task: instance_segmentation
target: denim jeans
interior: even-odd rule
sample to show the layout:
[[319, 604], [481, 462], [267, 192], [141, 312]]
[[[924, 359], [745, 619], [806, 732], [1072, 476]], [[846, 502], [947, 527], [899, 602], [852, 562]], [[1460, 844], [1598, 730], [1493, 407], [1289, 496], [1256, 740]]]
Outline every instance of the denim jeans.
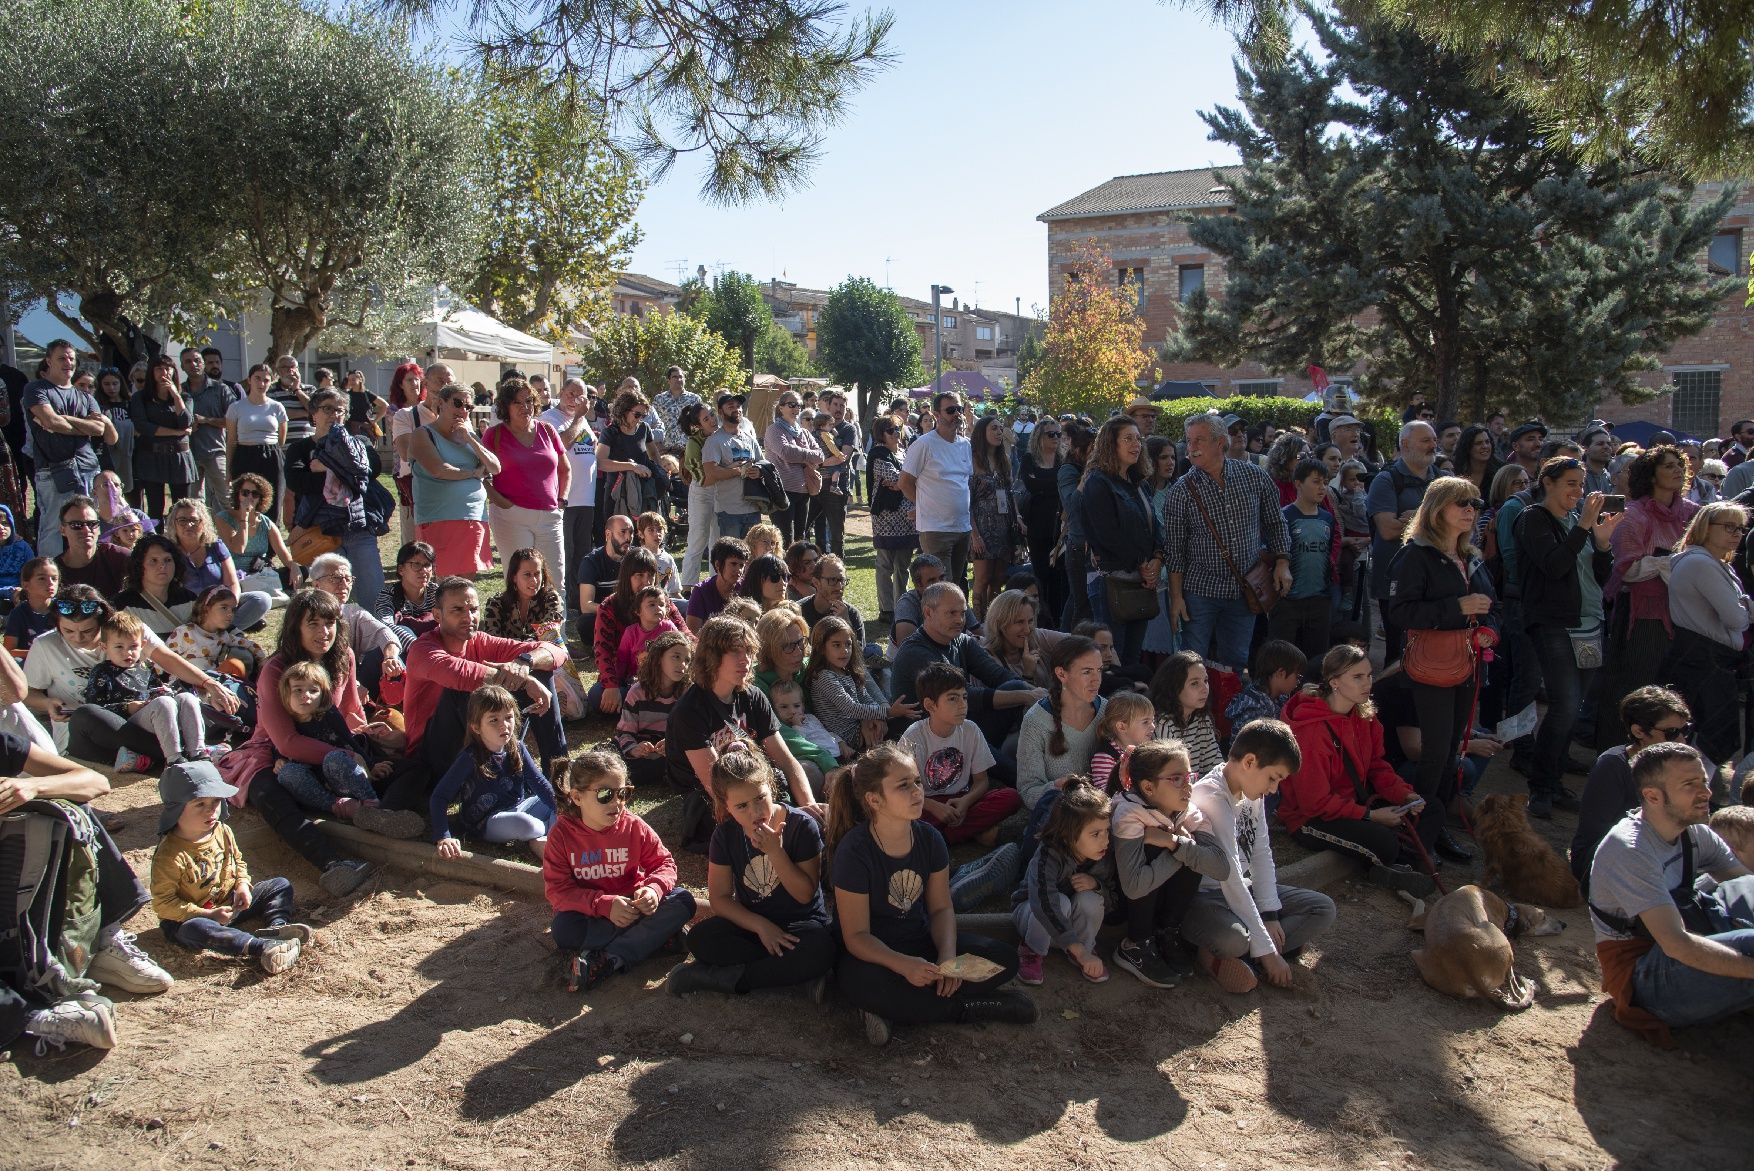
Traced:
[[200, 915], [179, 923], [161, 922], [161, 930], [170, 941], [188, 950], [210, 950], [234, 956], [244, 956], [259, 950], [258, 936], [235, 925], [260, 920], [264, 926], [280, 926], [294, 920], [296, 912], [291, 881], [282, 877], [273, 877], [256, 882], [252, 887], [250, 906], [228, 925]]
[[1224, 599], [1184, 594], [1189, 617], [1182, 631], [1183, 645], [1213, 662], [1241, 671], [1247, 670], [1255, 619], [1246, 602], [1240, 597]]
[[80, 494], [89, 494], [89, 486], [75, 491], [62, 492], [55, 487], [52, 473], [39, 466], [33, 477], [39, 513], [39, 524], [36, 554], [41, 557], [54, 558], [65, 551], [65, 543], [61, 533], [59, 513], [67, 501]]
[[558, 912], [551, 924], [552, 938], [559, 949], [572, 951], [604, 950], [624, 971], [654, 954], [692, 919], [696, 908], [694, 897], [687, 889], [678, 887], [662, 898], [657, 909], [625, 928], [617, 928], [610, 919], [572, 911]]
[[343, 539], [341, 552], [350, 563], [355, 578], [349, 599], [370, 611], [384, 587], [385, 575], [377, 536], [369, 530], [347, 532]]
[[748, 533], [761, 520], [760, 513], [742, 513], [736, 514], [717, 512], [716, 515], [720, 537], [736, 537], [740, 539], [746, 538]]
[[485, 821], [481, 836], [483, 841], [490, 843], [524, 842], [546, 837], [553, 824], [556, 812], [540, 796], [532, 795], [524, 799], [512, 808], [492, 814]]
[[377, 799], [377, 793], [366, 770], [348, 750], [337, 748], [328, 753], [320, 766], [315, 767], [289, 760], [282, 763], [274, 778], [303, 808], [325, 816], [329, 814], [336, 798], [350, 798], [369, 801]]
[[1099, 575], [1088, 579], [1086, 590], [1091, 615], [1094, 620], [1108, 626], [1113, 636], [1116, 653], [1123, 664], [1140, 662], [1144, 637], [1149, 619], [1121, 623], [1112, 620], [1107, 609], [1105, 578]]
[[[1672, 1027], [1708, 1023], [1754, 1008], [1754, 980], [1709, 974], [1668, 957], [1658, 944], [1638, 961], [1633, 980], [1634, 1002]], [[1718, 932], [1708, 937], [1747, 956], [1754, 956], [1754, 876], [1744, 876], [1725, 883], [1704, 900]]]
[[1562, 786], [1571, 735], [1576, 723], [1581, 698], [1596, 673], [1593, 669], [1586, 671], [1577, 667], [1569, 631], [1561, 626], [1546, 624], [1528, 628], [1528, 636], [1538, 657], [1540, 675], [1544, 678], [1548, 702], [1547, 711], [1536, 734], [1534, 772], [1530, 782], [1531, 793], [1556, 794]]

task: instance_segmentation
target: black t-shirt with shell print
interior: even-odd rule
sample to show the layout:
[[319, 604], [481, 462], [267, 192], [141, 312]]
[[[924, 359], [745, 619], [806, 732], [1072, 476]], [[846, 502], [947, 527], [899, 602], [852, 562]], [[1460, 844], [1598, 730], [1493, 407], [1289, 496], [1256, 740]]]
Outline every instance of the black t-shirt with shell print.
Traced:
[[924, 821], [914, 821], [912, 845], [905, 858], [886, 855], [871, 833], [869, 822], [860, 823], [843, 838], [834, 851], [832, 881], [835, 889], [868, 895], [870, 928], [874, 937], [897, 951], [930, 938], [929, 915], [924, 897], [930, 875], [949, 866], [949, 852], [940, 832]]
[[[729, 816], [716, 829], [709, 845], [709, 862], [730, 869], [735, 898], [745, 908], [782, 926], [808, 921], [826, 924], [829, 919], [820, 883], [809, 903], [801, 903], [785, 889], [771, 861], [752, 844], [742, 827]], [[821, 831], [814, 817], [795, 809], [787, 809], [785, 823], [780, 836], [784, 852], [794, 863], [803, 864], [821, 857], [824, 845]]]

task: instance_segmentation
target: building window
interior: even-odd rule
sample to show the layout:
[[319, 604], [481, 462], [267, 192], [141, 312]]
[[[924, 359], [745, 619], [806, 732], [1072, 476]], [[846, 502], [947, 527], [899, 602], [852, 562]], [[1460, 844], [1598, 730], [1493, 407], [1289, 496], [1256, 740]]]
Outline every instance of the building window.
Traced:
[[942, 329], [957, 329], [957, 317], [945, 315], [941, 318]]
[[1277, 395], [1282, 384], [1282, 380], [1258, 380], [1234, 383], [1234, 392], [1239, 395], [1262, 397]]
[[1185, 303], [1195, 292], [1204, 288], [1204, 265], [1181, 265], [1179, 269], [1179, 299]]
[[1672, 398], [1671, 425], [1677, 430], [1697, 436], [1706, 437], [1718, 435], [1722, 376], [1722, 370], [1689, 370], [1672, 372], [1675, 388]]
[[977, 326], [975, 330], [976, 341], [992, 341], [993, 337], [993, 328], [990, 326]]
[[1723, 275], [1743, 275], [1741, 260], [1741, 231], [1722, 231], [1714, 235], [1710, 245], [1708, 257], [1708, 266], [1712, 272]]

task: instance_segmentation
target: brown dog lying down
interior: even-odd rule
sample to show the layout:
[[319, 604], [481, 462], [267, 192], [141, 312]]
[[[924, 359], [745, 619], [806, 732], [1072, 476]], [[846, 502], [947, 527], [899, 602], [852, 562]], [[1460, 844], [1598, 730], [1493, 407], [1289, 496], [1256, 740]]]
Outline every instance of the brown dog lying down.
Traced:
[[1427, 909], [1422, 901], [1407, 896], [1415, 909], [1409, 928], [1425, 933], [1424, 947], [1410, 953], [1424, 981], [1434, 989], [1461, 999], [1481, 997], [1507, 1009], [1522, 1010], [1534, 1003], [1535, 986], [1515, 973], [1512, 939], [1521, 934], [1539, 936], [1559, 934], [1565, 923], [1548, 917], [1540, 907], [1507, 903], [1495, 894], [1473, 885], [1464, 885], [1439, 899]]
[[1479, 802], [1474, 815], [1475, 836], [1484, 857], [1484, 878], [1487, 885], [1506, 892], [1509, 897], [1549, 907], [1573, 907], [1583, 902], [1580, 889], [1566, 862], [1529, 824], [1526, 813], [1527, 796], [1493, 793]]

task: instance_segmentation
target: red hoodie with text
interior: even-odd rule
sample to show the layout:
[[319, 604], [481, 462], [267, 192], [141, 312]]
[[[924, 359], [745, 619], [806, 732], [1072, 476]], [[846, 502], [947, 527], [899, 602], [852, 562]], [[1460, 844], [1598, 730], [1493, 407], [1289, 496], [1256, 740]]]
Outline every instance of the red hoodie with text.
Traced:
[[[1354, 769], [1370, 794], [1396, 806], [1413, 798], [1416, 792], [1391, 767], [1385, 758], [1383, 725], [1375, 717], [1365, 718], [1355, 710], [1344, 715], [1335, 712], [1321, 695], [1303, 690], [1289, 698], [1281, 716], [1291, 727], [1302, 754], [1301, 767], [1281, 782], [1278, 818], [1293, 834], [1309, 821], [1362, 820], [1368, 812], [1358, 801], [1353, 776]], [[1340, 756], [1342, 746], [1352, 767]]]
[[677, 886], [678, 874], [674, 858], [653, 829], [639, 817], [624, 810], [608, 828], [596, 831], [574, 816], [559, 815], [549, 835], [542, 866], [546, 898], [555, 912], [574, 911], [597, 917], [607, 917], [614, 897], [632, 897], [642, 888], [651, 887], [661, 898]]

